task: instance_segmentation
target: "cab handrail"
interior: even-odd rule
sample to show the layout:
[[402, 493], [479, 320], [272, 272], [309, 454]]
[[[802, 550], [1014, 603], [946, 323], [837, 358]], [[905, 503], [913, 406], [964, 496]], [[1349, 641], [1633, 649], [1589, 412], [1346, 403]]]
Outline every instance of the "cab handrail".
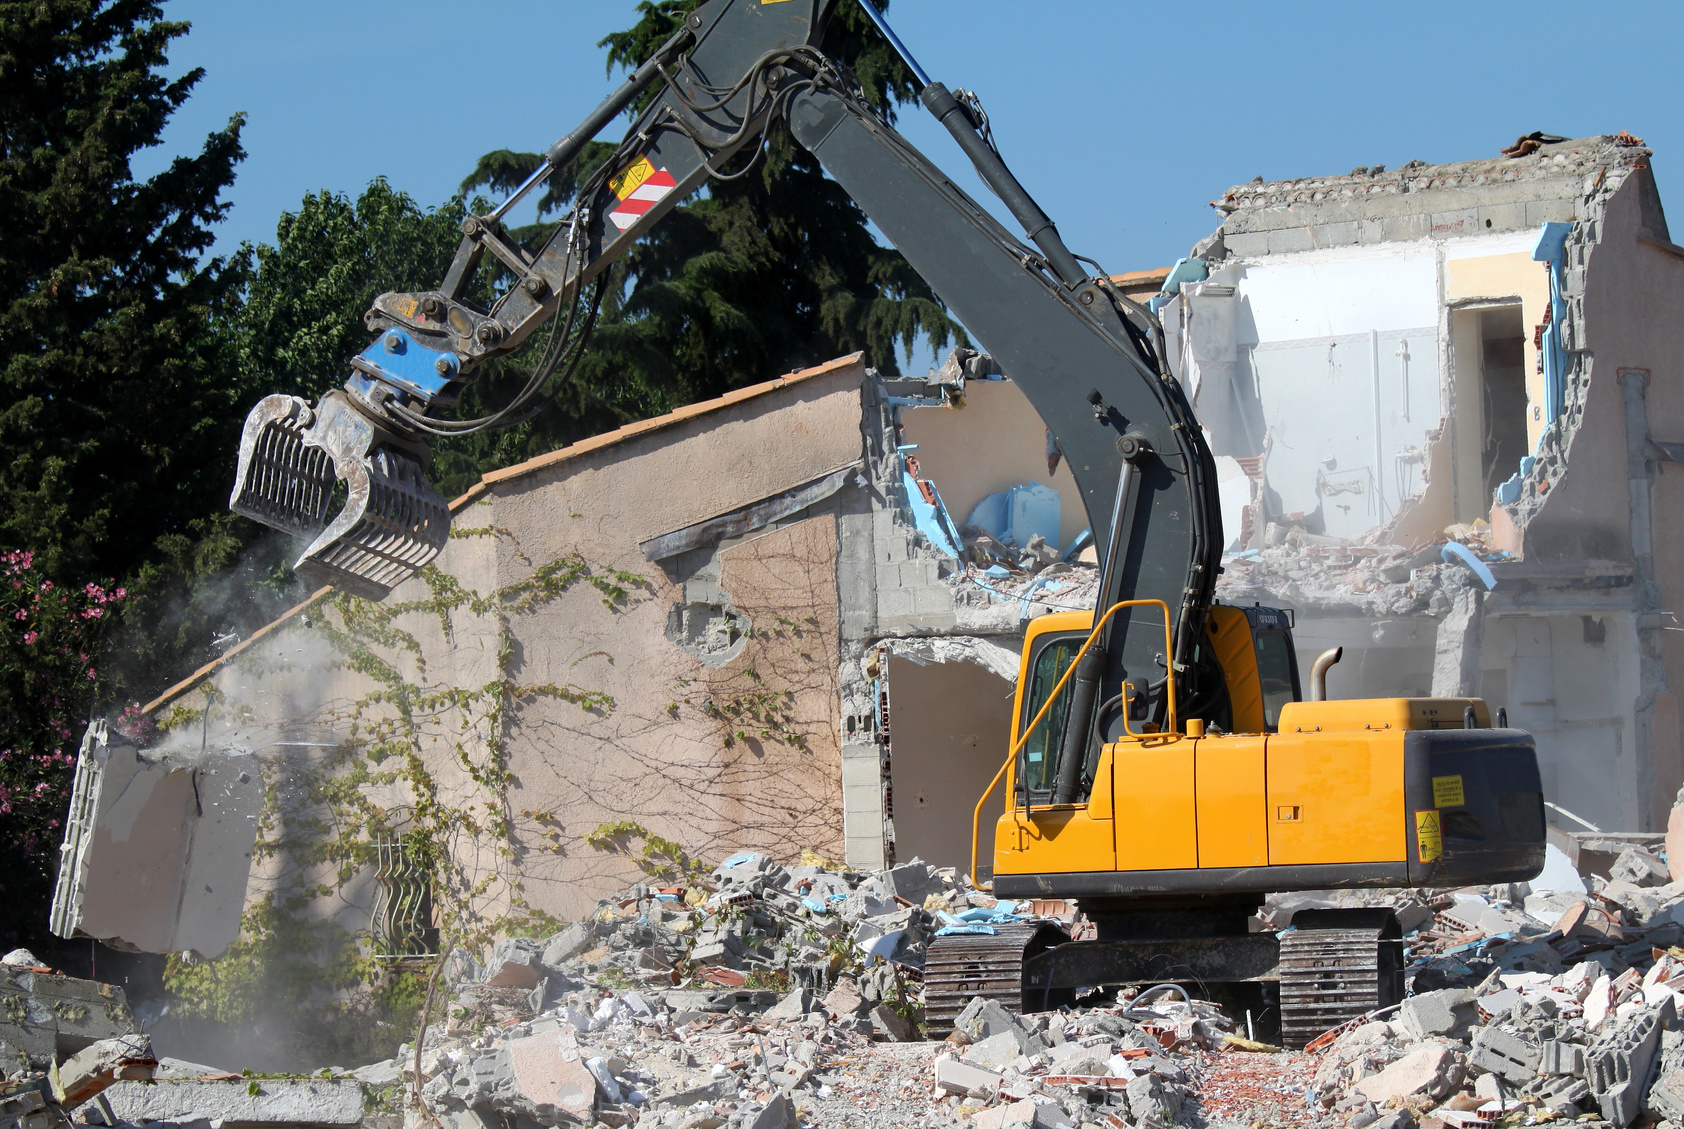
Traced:
[[[974, 811], [971, 859], [971, 875], [973, 883], [982, 886], [976, 880], [982, 809], [1027, 741], [1062, 693], [1082, 658], [1097, 639], [1108, 621], [1116, 612], [1124, 608], [1142, 606], [1155, 606], [1164, 612], [1165, 657], [1173, 656], [1171, 612], [1164, 601], [1153, 599], [1135, 599], [1116, 602], [1099, 619], [1037, 714], [1013, 744], [1006, 759], [979, 799]], [[1166, 689], [1168, 705], [1167, 733], [1178, 733], [1174, 663], [1171, 658], [1168, 664]]]

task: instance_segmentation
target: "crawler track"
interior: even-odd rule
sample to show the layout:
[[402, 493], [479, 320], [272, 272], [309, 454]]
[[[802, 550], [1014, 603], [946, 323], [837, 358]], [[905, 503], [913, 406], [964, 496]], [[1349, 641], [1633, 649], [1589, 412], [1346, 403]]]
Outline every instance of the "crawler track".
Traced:
[[1069, 939], [1061, 929], [1040, 921], [997, 926], [995, 935], [953, 935], [933, 939], [927, 951], [924, 972], [924, 1001], [926, 1028], [931, 1037], [943, 1037], [953, 1029], [954, 1020], [975, 995], [990, 999], [1015, 1012], [1022, 1010], [1022, 967], [1026, 957]]
[[1403, 957], [1397, 922], [1388, 911], [1330, 911], [1325, 917], [1310, 910], [1295, 917], [1296, 928], [1280, 935], [1280, 968], [1281, 1038], [1287, 1047], [1300, 1048], [1336, 1025], [1396, 1002], [1401, 998]]

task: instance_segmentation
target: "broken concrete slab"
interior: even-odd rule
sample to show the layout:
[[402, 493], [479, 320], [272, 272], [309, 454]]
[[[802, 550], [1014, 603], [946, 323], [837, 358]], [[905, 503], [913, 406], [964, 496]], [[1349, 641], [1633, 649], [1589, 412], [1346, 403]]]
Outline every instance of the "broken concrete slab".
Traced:
[[1460, 1082], [1461, 1068], [1453, 1051], [1445, 1045], [1435, 1043], [1426, 1045], [1388, 1065], [1378, 1073], [1359, 1080], [1354, 1088], [1377, 1105], [1382, 1105], [1391, 1099], [1423, 1095], [1435, 1098], [1442, 1097]]
[[1002, 1074], [950, 1057], [942, 1057], [935, 1063], [935, 1080], [937, 1087], [947, 1092], [981, 1097], [997, 1091], [1004, 1078]]
[[1459, 1037], [1478, 1019], [1474, 993], [1470, 989], [1451, 988], [1428, 992], [1406, 998], [1399, 1009], [1399, 1023], [1412, 1039], [1419, 1040], [1432, 1036]]
[[150, 1036], [144, 1033], [133, 1033], [112, 1039], [102, 1040], [83, 1049], [49, 1072], [55, 1100], [67, 1110], [93, 1098], [117, 1082], [127, 1080], [144, 1082], [152, 1080], [157, 1063], [153, 1056]]
[[133, 1032], [135, 1024], [122, 988], [19, 966], [0, 966], [0, 1042], [27, 1056], [32, 1064], [43, 1069], [55, 1059], [69, 1056], [101, 1040], [115, 1038]]
[[256, 756], [217, 752], [190, 759], [139, 752], [127, 744], [112, 744], [103, 720], [89, 724], [79, 754], [51, 915], [51, 930], [59, 937], [93, 936], [117, 947], [157, 953], [192, 951], [206, 957], [219, 956], [238, 936], [264, 789]]
[[204, 1118], [225, 1123], [277, 1124], [284, 1123], [326, 1126], [358, 1126], [364, 1117], [365, 1097], [362, 1085], [352, 1080], [302, 1079], [241, 1079], [213, 1081], [171, 1079], [147, 1083], [123, 1081], [104, 1091], [116, 1115], [126, 1122], [175, 1121]]
[[1518, 1087], [1523, 1086], [1537, 1075], [1541, 1052], [1536, 1044], [1495, 1027], [1484, 1027], [1474, 1034], [1469, 1060], [1470, 1066], [1480, 1070], [1499, 1075], [1507, 1082]]

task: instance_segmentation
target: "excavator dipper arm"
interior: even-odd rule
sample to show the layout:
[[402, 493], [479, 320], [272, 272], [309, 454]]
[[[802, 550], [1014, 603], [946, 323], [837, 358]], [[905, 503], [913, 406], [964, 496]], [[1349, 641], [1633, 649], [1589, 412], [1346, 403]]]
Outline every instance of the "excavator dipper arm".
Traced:
[[[581, 344], [595, 311], [582, 298], [590, 283], [683, 197], [706, 181], [741, 169], [771, 119], [781, 117], [1029, 397], [1062, 450], [1079, 486], [1105, 569], [1099, 607], [1124, 599], [1161, 600], [1171, 609], [1175, 653], [1163, 655], [1162, 623], [1114, 616], [1094, 662], [1077, 676], [1059, 788], [1068, 797], [1097, 738], [1091, 723], [1102, 701], [1117, 701], [1126, 681], [1143, 692], [1133, 706], [1161, 714], [1166, 703], [1150, 696], [1174, 661], [1183, 698], [1201, 693], [1190, 661], [1216, 578], [1222, 536], [1212, 460], [1184, 394], [1150, 344], [1157, 327], [1102, 276], [1089, 276], [995, 150], [972, 97], [926, 81], [920, 96], [1025, 230], [1027, 242], [1008, 231], [872, 110], [847, 72], [817, 50], [835, 0], [712, 0], [578, 127], [550, 149], [545, 165], [499, 209], [465, 221], [463, 242], [443, 284], [434, 292], [381, 295], [368, 318], [381, 337], [356, 359], [348, 386], [314, 410], [296, 397], [269, 397], [248, 419], [234, 509], [301, 537], [320, 530], [334, 474], [347, 479], [356, 503], [358, 477], [387, 477], [318, 536], [295, 568], [377, 597], [435, 555], [448, 533], [448, 513], [422, 477], [426, 435], [459, 433], [523, 418], [549, 371]], [[666, 86], [579, 194], [580, 203], [543, 248], [531, 255], [504, 235], [501, 216], [643, 92], [662, 80]], [[444, 414], [481, 363], [515, 349], [547, 320], [560, 344], [545, 349], [534, 386], [505, 411], [480, 420], [452, 420]], [[465, 297], [472, 273], [489, 252], [515, 277], [490, 309], [478, 310]]]

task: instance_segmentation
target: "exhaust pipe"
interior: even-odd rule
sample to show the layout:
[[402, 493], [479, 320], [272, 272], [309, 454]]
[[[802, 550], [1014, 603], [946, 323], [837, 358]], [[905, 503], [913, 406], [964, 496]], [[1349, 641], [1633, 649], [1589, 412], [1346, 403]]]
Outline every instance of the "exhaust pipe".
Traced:
[[1310, 682], [1310, 701], [1327, 701], [1326, 678], [1328, 670], [1341, 660], [1343, 647], [1336, 647], [1323, 652], [1315, 659], [1311, 669]]
[[[449, 537], [450, 516], [447, 502], [424, 477], [429, 455], [425, 445], [399, 436], [364, 413], [344, 391], [328, 392], [314, 410], [302, 397], [268, 395], [248, 414], [241, 438], [237, 476], [230, 499], [231, 510], [309, 543], [292, 568], [299, 576], [377, 601], [439, 554]], [[345, 482], [345, 505], [329, 524], [328, 515], [338, 480]]]

